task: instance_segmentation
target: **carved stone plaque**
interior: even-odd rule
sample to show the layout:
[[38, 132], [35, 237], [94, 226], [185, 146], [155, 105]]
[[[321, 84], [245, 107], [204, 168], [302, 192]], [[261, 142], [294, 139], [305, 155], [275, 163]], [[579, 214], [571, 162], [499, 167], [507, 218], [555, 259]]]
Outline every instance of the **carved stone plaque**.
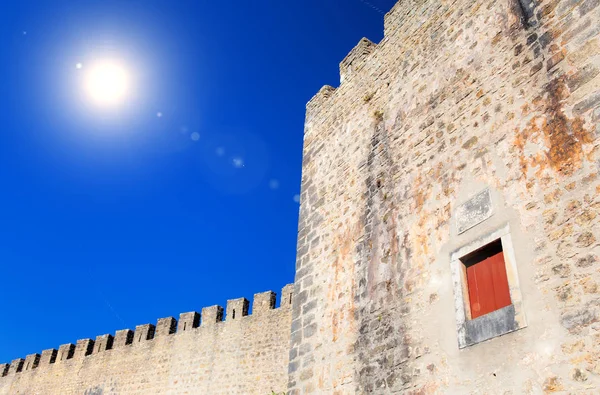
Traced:
[[491, 217], [493, 213], [493, 208], [489, 189], [485, 189], [466, 202], [457, 207], [455, 214], [457, 228], [458, 234], [460, 234]]

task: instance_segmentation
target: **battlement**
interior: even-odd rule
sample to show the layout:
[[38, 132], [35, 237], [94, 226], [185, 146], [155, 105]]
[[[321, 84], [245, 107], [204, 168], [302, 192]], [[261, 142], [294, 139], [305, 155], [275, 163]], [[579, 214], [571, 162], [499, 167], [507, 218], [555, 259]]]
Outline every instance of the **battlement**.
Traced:
[[[378, 45], [366, 38], [362, 38], [358, 43], [339, 64], [340, 80], [340, 85], [349, 80], [363, 69], [366, 61], [371, 54]], [[318, 92], [306, 105], [307, 114], [311, 114], [315, 111], [322, 107], [323, 104], [327, 102], [335, 93], [337, 89], [329, 85], [324, 85]]]
[[313, 96], [306, 106], [307, 115], [311, 114], [321, 107], [335, 92], [337, 89], [329, 85], [325, 85]]
[[[366, 71], [368, 61], [376, 50], [392, 37], [404, 34], [410, 29], [415, 30], [423, 26], [427, 20], [427, 14], [438, 7], [426, 0], [405, 0], [397, 2], [384, 16], [384, 38], [378, 45], [367, 38], [363, 37], [349, 52], [339, 65], [340, 81], [340, 86]], [[307, 118], [307, 124], [312, 115], [317, 113], [323, 108], [327, 108], [325, 105], [338, 89], [329, 85], [324, 85], [309, 101], [306, 106]], [[373, 67], [378, 68], [378, 62], [374, 62]]]
[[194, 311], [180, 314], [179, 321], [173, 317], [159, 318], [156, 324], [145, 324], [136, 326], [135, 330], [127, 329], [117, 330], [114, 336], [109, 334], [100, 335], [93, 339], [79, 339], [76, 344], [69, 343], [60, 346], [58, 350], [54, 349], [45, 350], [40, 354], [30, 354], [25, 359], [21, 358], [13, 360], [10, 364], [0, 364], [0, 377], [10, 376], [51, 366], [75, 361], [79, 361], [99, 355], [125, 351], [130, 348], [144, 345], [160, 339], [214, 330], [232, 324], [243, 325], [246, 320], [268, 320], [275, 319], [269, 315], [282, 311], [291, 312], [293, 289], [293, 284], [288, 284], [281, 291], [280, 306], [276, 308], [276, 294], [272, 291], [255, 294], [252, 305], [254, 310], [249, 314], [250, 302], [244, 298], [228, 300], [226, 310], [217, 305], [202, 308], [200, 313]]
[[[600, 348], [596, 331], [600, 319], [599, 284], [600, 208], [600, 80], [599, 1], [400, 0], [384, 17], [384, 38], [377, 44], [362, 38], [339, 64], [340, 87], [325, 86], [307, 103], [295, 284], [283, 287], [279, 309], [273, 291], [256, 293], [252, 302], [245, 298], [229, 299], [225, 307], [215, 305], [114, 333], [86, 339], [0, 365], [0, 394], [110, 394], [197, 393], [201, 394], [406, 393], [586, 392], [600, 387]], [[481, 301], [497, 302], [495, 293], [478, 286], [478, 272], [488, 285], [501, 285], [507, 306], [483, 314]]]
[[359, 42], [340, 63], [339, 67], [340, 69], [340, 83], [342, 83], [360, 71], [364, 66], [366, 60], [377, 46], [377, 45], [368, 39], [363, 37]]
[[[591, 325], [598, 321], [598, 278], [599, 214], [587, 210], [598, 205], [599, 175], [600, 99], [599, 37], [600, 1], [578, 1], [400, 0], [385, 14], [383, 38], [376, 45], [363, 37], [341, 62], [339, 87], [325, 86], [307, 103], [302, 166], [302, 194], [298, 230], [296, 277], [297, 289], [290, 340], [288, 393], [445, 393], [526, 392], [533, 388], [580, 393], [599, 387], [598, 363], [582, 363], [586, 356], [599, 351]], [[511, 311], [505, 315], [499, 310], [480, 312], [479, 293], [489, 292], [465, 272], [480, 270], [464, 262], [460, 254], [480, 254], [492, 244], [506, 246], [498, 266], [507, 272]], [[544, 356], [539, 350], [539, 341], [554, 345]], [[584, 270], [578, 271], [582, 259], [590, 259]], [[492, 373], [505, 381], [486, 379]]]
[[[356, 75], [360, 74], [365, 67], [368, 59], [378, 46], [370, 40], [363, 37], [358, 43], [339, 64], [340, 82], [340, 86], [346, 82], [352, 80]], [[329, 100], [336, 93], [337, 89], [329, 85], [324, 85], [309, 101], [306, 106], [307, 120], [307, 124], [310, 124], [310, 118], [319, 112]]]

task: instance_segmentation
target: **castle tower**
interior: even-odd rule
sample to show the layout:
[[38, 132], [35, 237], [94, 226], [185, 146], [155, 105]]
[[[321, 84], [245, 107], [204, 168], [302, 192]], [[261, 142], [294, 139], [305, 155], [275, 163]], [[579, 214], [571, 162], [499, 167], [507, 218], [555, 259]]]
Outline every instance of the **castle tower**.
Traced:
[[289, 370], [289, 393], [503, 393], [532, 393], [565, 390], [576, 393], [600, 387], [599, 297], [600, 215], [599, 141], [600, 89], [599, 3], [595, 1], [463, 0], [455, 1], [403, 0], [385, 15], [385, 38], [377, 45], [364, 38], [340, 64], [340, 87], [325, 87], [307, 104], [301, 202]]

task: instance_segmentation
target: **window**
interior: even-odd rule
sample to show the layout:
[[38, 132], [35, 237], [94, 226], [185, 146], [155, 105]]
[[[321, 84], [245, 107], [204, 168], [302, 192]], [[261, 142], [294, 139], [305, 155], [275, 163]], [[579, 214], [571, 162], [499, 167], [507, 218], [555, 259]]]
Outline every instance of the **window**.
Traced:
[[511, 301], [509, 288], [505, 265], [504, 255], [502, 249], [501, 241], [499, 239], [472, 253], [460, 259], [465, 266], [471, 320], [500, 309], [510, 305]]
[[518, 279], [517, 262], [508, 223], [489, 233], [483, 234], [476, 232], [476, 227], [471, 231], [471, 235], [462, 246], [450, 253], [450, 261], [454, 290], [457, 333], [459, 348], [464, 348], [526, 327], [527, 325], [522, 303], [522, 298]]

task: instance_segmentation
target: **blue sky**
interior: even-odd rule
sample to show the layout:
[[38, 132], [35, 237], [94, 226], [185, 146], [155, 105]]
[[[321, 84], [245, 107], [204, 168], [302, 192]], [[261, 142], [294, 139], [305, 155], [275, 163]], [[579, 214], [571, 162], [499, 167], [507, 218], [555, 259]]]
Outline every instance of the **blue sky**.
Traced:
[[[66, 343], [147, 323], [214, 304], [225, 305], [226, 300], [269, 290], [278, 291], [293, 280], [299, 204], [293, 199], [300, 191], [302, 139], [305, 104], [323, 84], [339, 85], [338, 64], [363, 35], [378, 42], [383, 36], [383, 12], [390, 9], [395, 0], [213, 1], [22, 1], [5, 1], [0, 4], [0, 125], [0, 262], [2, 269], [0, 276], [0, 363]], [[130, 93], [120, 105], [109, 108], [95, 106], [81, 94], [86, 67], [105, 58], [118, 59], [126, 65], [132, 81]]]

